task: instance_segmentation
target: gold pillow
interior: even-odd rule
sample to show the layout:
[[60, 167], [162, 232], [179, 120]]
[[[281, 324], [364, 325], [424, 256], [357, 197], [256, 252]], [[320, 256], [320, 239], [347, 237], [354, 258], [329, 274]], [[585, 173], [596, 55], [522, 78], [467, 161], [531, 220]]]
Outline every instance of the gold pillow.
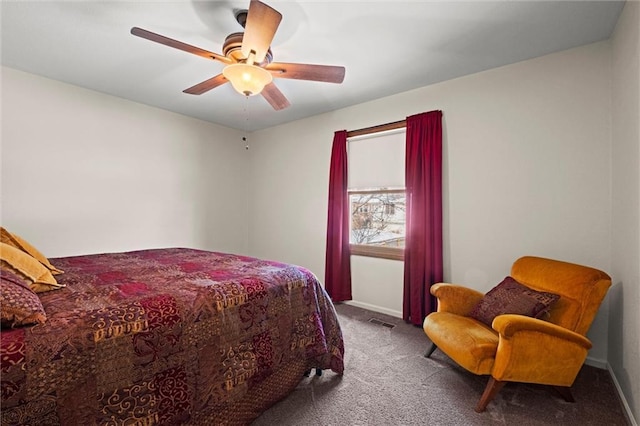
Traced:
[[11, 233], [4, 228], [0, 226], [0, 242], [10, 245], [28, 254], [37, 260], [50, 270], [53, 275], [62, 274], [64, 271], [58, 269], [53, 265], [49, 261], [44, 255], [28, 242], [17, 235]]
[[26, 253], [8, 244], [0, 242], [0, 260], [3, 267], [15, 272], [29, 280], [31, 283], [29, 287], [35, 292], [39, 293], [64, 287], [64, 283], [59, 285], [49, 270], [38, 261]]

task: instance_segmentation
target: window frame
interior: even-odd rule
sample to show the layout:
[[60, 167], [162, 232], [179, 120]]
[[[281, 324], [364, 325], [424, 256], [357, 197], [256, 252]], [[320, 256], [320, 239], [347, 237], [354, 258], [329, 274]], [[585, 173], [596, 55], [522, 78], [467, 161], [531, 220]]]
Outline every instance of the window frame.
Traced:
[[[353, 255], [404, 261], [405, 248], [393, 247], [377, 246], [362, 244], [355, 244], [349, 243], [350, 254]], [[406, 194], [406, 188], [375, 188], [373, 189], [348, 189], [347, 194], [349, 201], [352, 194], [376, 194], [387, 193]], [[350, 219], [349, 232], [351, 234], [351, 217]], [[405, 217], [405, 227], [406, 225], [406, 215]]]

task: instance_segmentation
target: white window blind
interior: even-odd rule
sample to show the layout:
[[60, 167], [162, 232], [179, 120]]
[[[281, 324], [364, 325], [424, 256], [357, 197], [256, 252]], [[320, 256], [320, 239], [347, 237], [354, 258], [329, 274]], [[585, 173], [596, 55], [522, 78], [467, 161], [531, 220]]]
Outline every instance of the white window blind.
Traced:
[[349, 139], [348, 144], [348, 188], [353, 189], [390, 188], [405, 188], [405, 147], [406, 129], [401, 129]]

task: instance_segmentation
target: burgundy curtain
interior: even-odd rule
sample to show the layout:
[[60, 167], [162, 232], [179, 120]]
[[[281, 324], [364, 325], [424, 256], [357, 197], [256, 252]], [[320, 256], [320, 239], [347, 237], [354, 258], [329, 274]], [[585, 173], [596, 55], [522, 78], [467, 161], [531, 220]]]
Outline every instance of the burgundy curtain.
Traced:
[[326, 257], [325, 274], [325, 289], [334, 302], [352, 300], [351, 287], [350, 252], [349, 241], [349, 216], [347, 166], [347, 132], [343, 130], [335, 132], [332, 148], [330, 170], [329, 189]]
[[435, 303], [429, 292], [432, 284], [442, 281], [443, 277], [442, 240], [442, 136], [441, 111], [433, 111], [408, 117], [406, 121], [406, 160], [405, 181], [407, 197], [405, 258], [404, 267], [404, 285], [403, 316], [404, 320], [417, 325], [421, 325], [426, 315], [435, 310]]

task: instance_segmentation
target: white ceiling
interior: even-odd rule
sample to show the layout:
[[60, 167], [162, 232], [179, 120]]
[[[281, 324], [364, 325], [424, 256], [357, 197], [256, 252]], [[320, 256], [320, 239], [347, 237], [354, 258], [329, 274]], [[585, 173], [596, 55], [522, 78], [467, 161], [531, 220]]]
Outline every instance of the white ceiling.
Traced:
[[289, 108], [275, 112], [260, 95], [246, 100], [227, 84], [199, 96], [184, 94], [182, 90], [220, 73], [224, 65], [188, 53], [132, 36], [130, 28], [136, 26], [221, 54], [222, 44], [228, 34], [243, 30], [234, 19], [234, 9], [248, 8], [249, 0], [209, 1], [1, 1], [2, 65], [234, 128], [252, 131], [337, 109], [499, 66], [606, 39], [611, 35], [624, 3], [616, 1], [475, 1], [469, 2], [437, 1], [264, 1], [283, 14], [283, 18], [272, 44], [274, 61], [346, 66], [346, 76], [343, 84], [277, 79], [276, 83], [292, 104]]

